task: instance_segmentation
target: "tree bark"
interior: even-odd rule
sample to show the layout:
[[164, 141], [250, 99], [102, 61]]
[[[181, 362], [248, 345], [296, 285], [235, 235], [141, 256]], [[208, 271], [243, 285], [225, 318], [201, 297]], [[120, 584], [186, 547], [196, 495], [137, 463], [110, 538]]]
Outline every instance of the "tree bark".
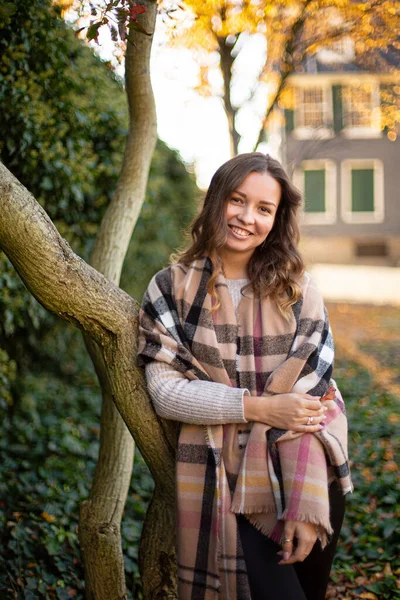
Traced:
[[240, 137], [235, 127], [235, 122], [237, 110], [233, 106], [231, 102], [231, 89], [232, 69], [234, 58], [232, 55], [232, 47], [226, 43], [226, 37], [219, 37], [217, 38], [219, 49], [221, 70], [223, 78], [224, 87], [223, 100], [225, 112], [227, 117], [230, 143], [230, 153], [232, 158], [238, 154], [238, 146]]
[[[134, 451], [134, 442], [123, 420], [114, 405], [111, 386], [107, 377], [107, 367], [98, 349], [89, 336], [85, 336], [86, 345], [92, 359], [100, 384], [102, 395], [102, 409], [99, 457], [89, 498], [81, 505], [79, 536], [85, 571], [86, 597], [90, 600], [114, 600], [127, 598], [121, 540], [121, 521], [130, 483]], [[149, 169], [157, 138], [156, 113], [149, 68], [152, 37], [131, 30], [125, 60], [125, 80], [129, 111], [129, 128], [122, 167], [115, 194], [102, 220], [91, 257], [91, 264], [115, 284], [119, 283], [124, 259], [145, 195]], [[149, 0], [144, 3], [147, 11], [139, 18], [146, 31], [153, 33], [155, 25], [156, 1]]]
[[[106, 380], [114, 402], [149, 467], [155, 482], [155, 495], [146, 525], [143, 542], [146, 554], [141, 560], [146, 599], [176, 598], [176, 586], [174, 538], [175, 440], [176, 434], [174, 426], [158, 418], [149, 400], [142, 371], [136, 367], [138, 304], [128, 295], [73, 253], [67, 242], [61, 238], [48, 216], [32, 196], [0, 162], [0, 247], [7, 255], [29, 290], [44, 307], [83, 330], [97, 346], [105, 367]], [[99, 551], [105, 554], [108, 546], [104, 543]], [[116, 598], [116, 590], [112, 589], [109, 598]], [[157, 522], [150, 517], [156, 513]]]

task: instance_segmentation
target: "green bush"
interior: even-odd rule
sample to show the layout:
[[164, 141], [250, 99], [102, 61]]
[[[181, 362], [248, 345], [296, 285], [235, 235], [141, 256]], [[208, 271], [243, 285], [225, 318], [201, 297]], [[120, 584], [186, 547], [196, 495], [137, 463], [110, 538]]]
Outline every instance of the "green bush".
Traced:
[[[0, 597], [33, 599], [42, 598], [83, 598], [83, 571], [78, 544], [77, 528], [80, 503], [87, 498], [97, 459], [100, 415], [98, 385], [79, 332], [60, 324], [62, 335], [55, 335], [54, 329], [43, 340], [43, 344], [60, 359], [56, 373], [42, 369], [41, 373], [27, 375], [22, 383], [20, 401], [16, 410], [4, 398], [0, 399], [0, 412], [2, 423], [2, 433], [0, 441]], [[141, 458], [137, 454], [122, 532], [125, 555], [127, 579], [130, 586], [138, 582], [137, 551], [142, 522], [153, 485], [151, 477]]]
[[39, 0], [33, 3], [28, 0], [21, 0], [14, 4], [14, 11], [8, 24], [0, 23], [0, 144], [1, 160], [32, 193], [46, 209], [52, 219], [77, 250], [82, 251], [95, 232], [100, 218], [112, 195], [120, 168], [128, 120], [126, 100], [122, 85], [113, 74], [75, 35], [60, 17], [60, 12], [50, 0]]
[[378, 390], [368, 372], [356, 364], [341, 360], [335, 369], [335, 376], [346, 402], [349, 420], [349, 454], [352, 464], [352, 475], [355, 488], [354, 493], [347, 497], [346, 516], [335, 560], [334, 581], [353, 585], [352, 591], [357, 598], [363, 591], [375, 593], [380, 600], [400, 598], [400, 593], [397, 587], [395, 573], [399, 574], [400, 564], [400, 529], [399, 522], [400, 488], [398, 474], [399, 468], [395, 461], [400, 449], [398, 429], [398, 400]]
[[[100, 396], [94, 373], [79, 332], [47, 313], [27, 291], [4, 254], [0, 254], [0, 418], [2, 425], [0, 440], [0, 598], [83, 598], [83, 572], [77, 539], [78, 511], [80, 503], [87, 498], [97, 458], [100, 414]], [[122, 85], [99, 59], [74, 36], [50, 1], [6, 3], [0, 2], [0, 159], [35, 196], [50, 215], [61, 233], [84, 258], [88, 257], [102, 214], [114, 191], [122, 159], [127, 125], [126, 101]], [[167, 262], [169, 253], [181, 242], [181, 232], [192, 212], [196, 187], [176, 153], [159, 141], [154, 155], [145, 203], [124, 267], [124, 288], [139, 299], [152, 274]], [[153, 485], [149, 471], [137, 454], [122, 530], [128, 588], [136, 587], [135, 598], [140, 594], [137, 560], [138, 541], [147, 504]]]

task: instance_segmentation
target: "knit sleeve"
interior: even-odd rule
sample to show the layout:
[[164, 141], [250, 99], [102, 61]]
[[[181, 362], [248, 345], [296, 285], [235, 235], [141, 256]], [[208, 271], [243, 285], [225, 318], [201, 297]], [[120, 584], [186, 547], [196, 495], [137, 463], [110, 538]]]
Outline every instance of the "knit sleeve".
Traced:
[[221, 383], [198, 380], [190, 381], [181, 373], [175, 370], [165, 363], [155, 361], [147, 364], [145, 369], [148, 389], [157, 414], [164, 418], [192, 424], [210, 424], [245, 423], [243, 398], [244, 394], [249, 394], [248, 390], [233, 388]]

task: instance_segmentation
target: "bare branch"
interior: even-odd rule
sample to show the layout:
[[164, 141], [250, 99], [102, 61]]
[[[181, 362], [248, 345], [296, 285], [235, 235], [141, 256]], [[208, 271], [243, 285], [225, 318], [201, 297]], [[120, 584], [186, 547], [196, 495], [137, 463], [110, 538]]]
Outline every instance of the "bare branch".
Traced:
[[[122, 168], [114, 196], [102, 220], [91, 259], [91, 263], [113, 281], [118, 283], [127, 248], [144, 200], [150, 164], [157, 137], [157, 126], [155, 105], [150, 76], [150, 57], [152, 38], [132, 30], [127, 47], [125, 66], [126, 91], [128, 100], [130, 121]], [[148, 9], [139, 19], [147, 31], [154, 32], [157, 5], [155, 0], [143, 0], [142, 4]]]

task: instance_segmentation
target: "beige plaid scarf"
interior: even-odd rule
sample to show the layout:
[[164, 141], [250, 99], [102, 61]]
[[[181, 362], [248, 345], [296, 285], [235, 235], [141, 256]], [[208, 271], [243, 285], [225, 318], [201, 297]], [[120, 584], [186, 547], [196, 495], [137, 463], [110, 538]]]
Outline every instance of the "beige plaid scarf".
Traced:
[[[177, 453], [178, 569], [180, 600], [250, 600], [246, 570], [236, 522], [236, 513], [242, 513], [262, 532], [279, 542], [283, 531], [282, 520], [300, 520], [315, 523], [323, 547], [332, 531], [329, 516], [328, 484], [336, 477], [345, 495], [352, 487], [347, 459], [347, 425], [344, 404], [339, 391], [326, 401], [327, 411], [323, 430], [313, 434], [302, 434], [272, 428], [260, 423], [234, 424], [202, 426], [182, 424]], [[219, 274], [216, 284], [221, 306], [212, 312], [212, 300], [206, 286], [212, 272], [212, 262], [206, 258], [194, 262], [188, 267], [178, 264], [161, 271], [152, 280], [144, 297], [140, 318], [139, 365], [155, 360], [167, 363], [191, 380], [202, 379], [248, 389], [252, 395], [265, 396], [290, 392], [307, 393], [322, 398], [332, 384], [333, 344], [326, 313], [320, 295], [307, 274], [302, 280], [303, 298], [292, 307], [293, 316], [289, 322], [281, 316], [275, 303], [267, 297], [260, 299], [249, 290], [245, 290], [236, 315], [224, 277]]]

